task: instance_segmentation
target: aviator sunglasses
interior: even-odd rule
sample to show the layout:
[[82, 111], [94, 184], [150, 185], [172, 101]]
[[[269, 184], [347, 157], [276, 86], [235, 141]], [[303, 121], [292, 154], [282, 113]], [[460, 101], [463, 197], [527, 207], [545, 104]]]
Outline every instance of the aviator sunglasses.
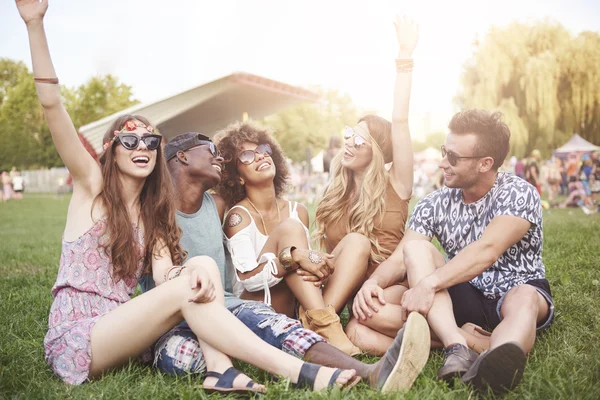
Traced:
[[152, 134], [141, 136], [134, 133], [121, 133], [117, 136], [117, 140], [128, 150], [132, 150], [137, 149], [139, 144], [140, 140], [144, 142], [148, 150], [156, 150], [160, 145], [163, 136], [156, 134]]
[[343, 133], [344, 140], [347, 140], [353, 137], [354, 137], [354, 149], [358, 149], [364, 145], [367, 144], [366, 140], [355, 132], [353, 128], [346, 126]]
[[451, 166], [456, 166], [459, 160], [462, 159], [474, 159], [486, 157], [487, 156], [459, 156], [455, 153], [451, 151], [447, 151], [444, 145], [442, 145], [441, 148], [441, 152], [442, 158], [447, 157], [448, 161]]
[[256, 155], [271, 156], [272, 154], [272, 150], [269, 144], [259, 144], [255, 150], [246, 150], [240, 153], [237, 159], [242, 163], [246, 165], [250, 164], [256, 160]]

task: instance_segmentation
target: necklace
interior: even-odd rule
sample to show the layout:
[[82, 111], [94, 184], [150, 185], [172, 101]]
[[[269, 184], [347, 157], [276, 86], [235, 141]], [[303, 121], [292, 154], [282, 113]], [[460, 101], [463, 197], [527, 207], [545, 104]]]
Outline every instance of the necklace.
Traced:
[[[249, 198], [248, 197], [246, 198], [250, 204], [258, 214], [260, 216], [263, 228], [266, 236], [269, 236], [268, 230], [267, 230], [264, 218], [260, 212]], [[276, 198], [275, 202], [278, 214], [278, 222], [282, 222], [281, 221], [280, 211], [277, 203], [277, 199]]]

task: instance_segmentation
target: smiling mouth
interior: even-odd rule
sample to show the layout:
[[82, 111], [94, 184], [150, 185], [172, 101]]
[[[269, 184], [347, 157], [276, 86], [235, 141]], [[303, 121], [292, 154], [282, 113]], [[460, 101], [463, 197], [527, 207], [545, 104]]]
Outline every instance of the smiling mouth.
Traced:
[[260, 171], [268, 168], [272, 165], [270, 163], [266, 162], [262, 164], [255, 170]]
[[220, 165], [216, 164], [212, 164], [213, 168], [215, 168], [220, 174], [222, 171], [222, 169]]
[[147, 165], [149, 161], [149, 157], [145, 156], [137, 156], [132, 159], [132, 161], [138, 165]]

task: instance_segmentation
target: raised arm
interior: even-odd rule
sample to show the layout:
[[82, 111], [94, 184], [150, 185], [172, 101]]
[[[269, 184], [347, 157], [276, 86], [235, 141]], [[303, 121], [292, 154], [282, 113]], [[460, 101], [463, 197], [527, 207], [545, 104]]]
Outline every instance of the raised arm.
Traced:
[[399, 50], [397, 58], [397, 68], [394, 92], [394, 100], [392, 116], [392, 129], [393, 163], [391, 171], [391, 183], [400, 196], [405, 199], [411, 197], [413, 182], [413, 153], [408, 121], [409, 108], [412, 79], [412, 54], [418, 42], [418, 29], [415, 22], [404, 17], [397, 17], [395, 23]]
[[43, 21], [48, 5], [48, 0], [15, 0], [19, 12], [26, 25], [28, 31], [34, 76], [36, 80], [36, 90], [44, 112], [45, 117], [50, 129], [54, 143], [60, 156], [73, 178], [74, 190], [82, 186], [92, 192], [97, 192], [101, 186], [102, 180], [99, 167], [80, 141], [75, 128], [61, 100], [60, 89], [50, 55], [44, 28]]

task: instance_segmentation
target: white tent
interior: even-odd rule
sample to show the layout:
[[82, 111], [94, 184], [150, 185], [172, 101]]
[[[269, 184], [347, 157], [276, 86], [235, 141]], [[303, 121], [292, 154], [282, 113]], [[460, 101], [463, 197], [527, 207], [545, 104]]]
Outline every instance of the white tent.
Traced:
[[196, 131], [211, 136], [218, 130], [237, 120], [241, 120], [246, 116], [255, 119], [261, 119], [291, 105], [304, 101], [318, 101], [319, 95], [312, 91], [259, 76], [241, 72], [237, 72], [155, 102], [137, 105], [81, 127], [79, 131], [99, 154], [102, 150], [102, 137], [114, 119], [123, 114], [139, 114], [148, 118], [160, 131], [168, 139], [185, 132]]
[[572, 138], [565, 144], [554, 151], [554, 154], [559, 155], [565, 155], [569, 153], [580, 152], [591, 152], [595, 151], [600, 150], [600, 146], [597, 146], [587, 141], [577, 134], [574, 134]]

